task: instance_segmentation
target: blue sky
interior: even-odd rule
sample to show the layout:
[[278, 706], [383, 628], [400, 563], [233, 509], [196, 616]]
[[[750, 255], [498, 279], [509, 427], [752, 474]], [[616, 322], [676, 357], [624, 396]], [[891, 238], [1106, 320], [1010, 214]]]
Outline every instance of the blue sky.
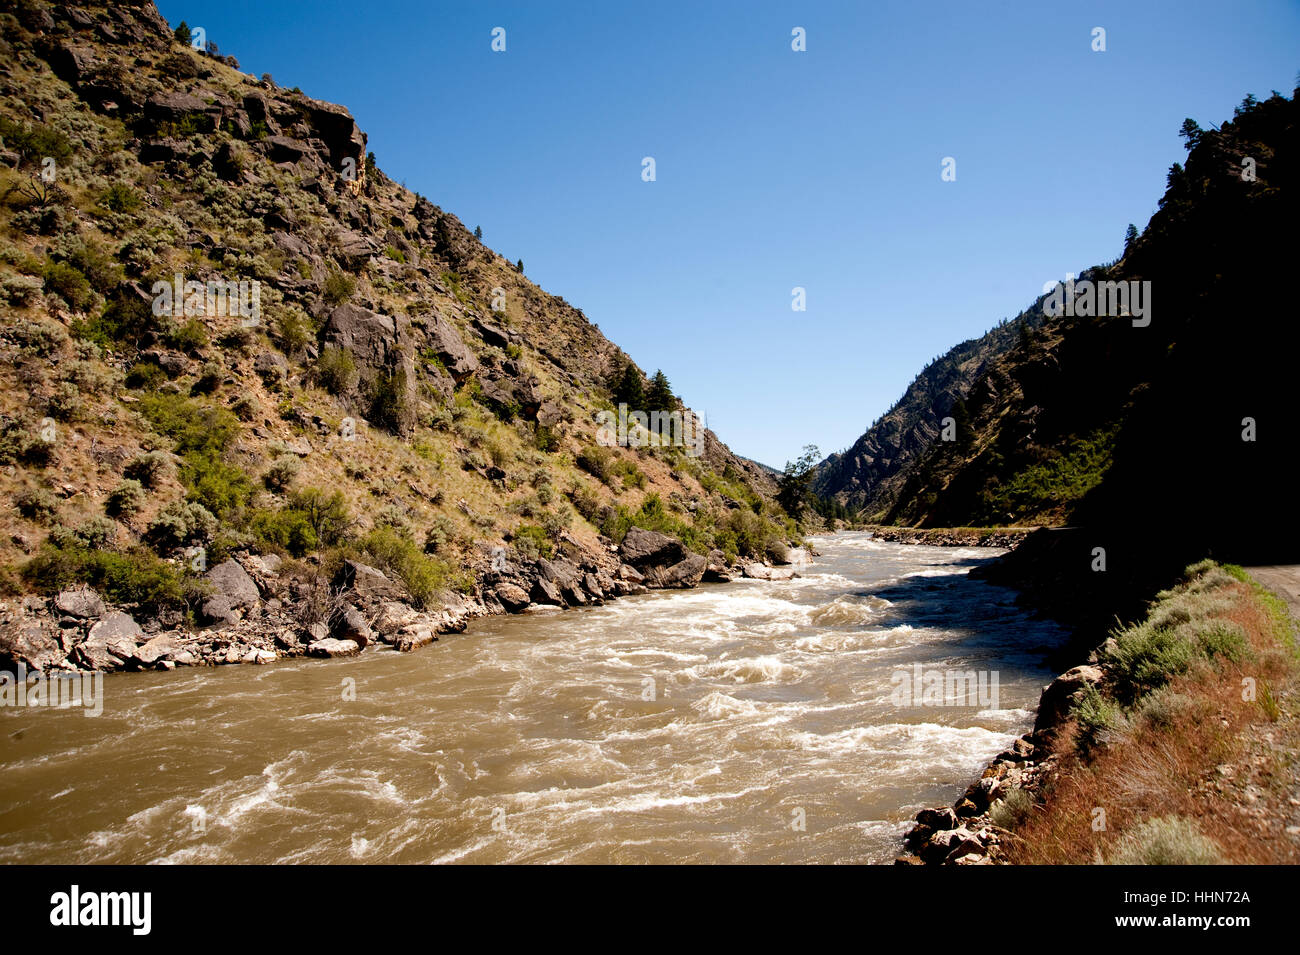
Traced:
[[[1046, 281], [1118, 255], [1127, 223], [1144, 227], [1162, 192], [1167, 167], [1185, 156], [1176, 132], [1186, 115], [1206, 126], [1226, 120], [1245, 94], [1291, 93], [1300, 64], [1300, 4], [1293, 2], [952, 3], [786, 2], [398, 2], [160, 0], [167, 20], [199, 26], [246, 70], [352, 109], [386, 173], [456, 215], [548, 291], [571, 301], [650, 373], [662, 367], [677, 391], [735, 451], [779, 467], [809, 442], [827, 452], [844, 449], [899, 396], [926, 361], [1029, 305]], [[806, 28], [807, 52], [791, 51], [791, 29]], [[791, 311], [791, 289], [806, 288], [807, 311]], [[506, 53], [491, 52], [491, 30], [506, 29]], [[943, 157], [956, 159], [956, 181], [940, 180]], [[1106, 29], [1106, 52], [1092, 51], [1092, 29]], [[645, 156], [656, 159], [657, 181], [640, 178]]]

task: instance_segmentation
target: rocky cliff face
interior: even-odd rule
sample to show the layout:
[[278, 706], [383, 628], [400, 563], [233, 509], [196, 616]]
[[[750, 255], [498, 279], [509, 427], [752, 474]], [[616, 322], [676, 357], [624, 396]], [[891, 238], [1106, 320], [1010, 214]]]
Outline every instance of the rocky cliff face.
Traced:
[[[83, 665], [89, 630], [47, 601], [86, 583], [140, 619], [143, 639], [201, 640], [195, 659], [244, 657], [365, 633], [345, 621], [347, 605], [376, 621], [385, 601], [355, 599], [347, 561], [377, 570], [421, 618], [389, 630], [433, 633], [474, 610], [521, 609], [539, 598], [573, 604], [625, 591], [615, 550], [631, 526], [669, 534], [697, 559], [662, 580], [692, 586], [704, 568], [762, 556], [769, 542], [789, 536], [770, 474], [706, 433], [701, 446], [601, 447], [595, 414], [611, 407], [609, 378], [630, 360], [578, 308], [541, 290], [447, 212], [384, 175], [349, 110], [241, 73], [234, 59], [182, 44], [150, 3], [47, 3], [25, 0], [0, 11], [0, 365], [0, 493], [8, 508], [0, 541], [7, 633], [33, 639], [65, 665]], [[236, 566], [253, 580], [240, 603], [226, 601], [209, 568]], [[248, 640], [211, 636], [222, 627], [241, 627]]]

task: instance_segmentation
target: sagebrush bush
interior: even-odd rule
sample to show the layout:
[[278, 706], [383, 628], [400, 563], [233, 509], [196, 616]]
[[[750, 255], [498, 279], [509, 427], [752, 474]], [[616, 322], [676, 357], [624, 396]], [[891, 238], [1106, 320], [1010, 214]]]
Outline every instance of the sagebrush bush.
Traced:
[[50, 535], [50, 541], [59, 547], [79, 546], [94, 549], [104, 548], [114, 543], [117, 535], [117, 524], [109, 518], [96, 516], [88, 519], [72, 529], [56, 528]]
[[18, 510], [24, 517], [41, 522], [48, 522], [56, 514], [58, 506], [58, 500], [49, 490], [37, 486], [29, 485], [20, 489], [15, 496], [14, 503]]
[[322, 350], [313, 370], [313, 375], [318, 383], [333, 395], [338, 396], [350, 391], [356, 386], [358, 376], [356, 366], [350, 354], [345, 350], [326, 345]]
[[1212, 840], [1203, 835], [1192, 820], [1172, 815], [1148, 819], [1123, 834], [1107, 861], [1113, 865], [1215, 865], [1226, 864], [1221, 848]]
[[172, 469], [172, 460], [166, 453], [156, 450], [143, 453], [132, 460], [124, 469], [124, 476], [138, 482], [145, 487], [156, 489], [166, 476]]
[[1176, 631], [1168, 629], [1157, 629], [1145, 624], [1119, 633], [1115, 637], [1116, 643], [1104, 656], [1103, 661], [1113, 682], [1117, 699], [1126, 704], [1131, 704], [1147, 693], [1164, 685], [1171, 679], [1187, 670], [1193, 658], [1193, 646]]
[[274, 460], [263, 475], [263, 481], [267, 488], [274, 491], [285, 491], [290, 487], [300, 471], [302, 466], [298, 457], [292, 454], [284, 454]]
[[211, 539], [218, 529], [219, 523], [216, 517], [201, 504], [195, 501], [174, 501], [162, 509], [149, 525], [148, 535], [159, 547], [177, 547], [182, 545], [203, 543]]
[[147, 498], [143, 485], [140, 481], [132, 478], [127, 478], [120, 482], [109, 494], [106, 501], [106, 509], [109, 514], [122, 515], [133, 513], [143, 506]]
[[356, 285], [355, 280], [350, 276], [340, 271], [334, 271], [327, 276], [323, 291], [324, 298], [330, 305], [338, 305], [348, 301], [354, 296]]
[[1029, 818], [1035, 801], [1024, 788], [1014, 788], [994, 804], [990, 811], [990, 820], [994, 825], [1007, 830], [1014, 830]]

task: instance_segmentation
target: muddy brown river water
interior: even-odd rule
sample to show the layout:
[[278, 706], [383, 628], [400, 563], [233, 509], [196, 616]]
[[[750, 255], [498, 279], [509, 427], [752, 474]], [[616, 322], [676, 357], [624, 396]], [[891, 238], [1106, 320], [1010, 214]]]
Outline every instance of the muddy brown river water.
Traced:
[[[890, 544], [848, 533], [816, 539], [820, 554], [790, 582], [745, 581], [627, 598], [597, 608], [489, 618], [412, 655], [373, 649], [357, 658], [107, 676], [102, 716], [87, 718], [79, 708], [0, 708], [0, 861], [35, 863], [520, 862], [855, 863], [891, 861], [911, 813], [923, 805], [952, 802], [986, 761], [1030, 725], [1039, 690], [1051, 677], [1043, 658], [1065, 635], [1014, 607], [1014, 593], [970, 579], [967, 572], [999, 551]], [[996, 699], [950, 689], [944, 706], [899, 698], [935, 674], [997, 674]]]

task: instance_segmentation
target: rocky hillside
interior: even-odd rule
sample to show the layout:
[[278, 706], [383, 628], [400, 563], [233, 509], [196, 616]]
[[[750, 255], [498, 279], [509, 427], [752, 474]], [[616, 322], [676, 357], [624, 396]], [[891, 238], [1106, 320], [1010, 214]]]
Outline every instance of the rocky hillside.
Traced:
[[964, 415], [963, 404], [973, 382], [979, 377], [989, 362], [1015, 345], [1022, 328], [1031, 328], [1042, 318], [1038, 308], [1031, 308], [1010, 321], [1004, 321], [978, 339], [971, 339], [957, 345], [925, 367], [910, 384], [903, 396], [846, 451], [831, 455], [819, 465], [813, 487], [818, 496], [835, 501], [866, 520], [875, 520], [887, 513], [898, 499], [907, 471], [939, 439], [944, 417]]
[[[1280, 276], [1287, 274], [1295, 206], [1297, 103], [1276, 93], [1263, 102], [1249, 96], [1223, 126], [1203, 131], [1190, 119], [1182, 131], [1189, 150], [1188, 162], [1171, 167], [1167, 191], [1144, 233], [1132, 235], [1121, 259], [1078, 275], [1079, 296], [1085, 282], [1150, 283], [1146, 317], [1112, 309], [1108, 315], [1058, 314], [1037, 322], [981, 363], [966, 388], [954, 441], [934, 441], [934, 423], [962, 385], [954, 366], [945, 382], [924, 382], [910, 420], [924, 422], [912, 430], [914, 454], [885, 489], [864, 499], [884, 523], [930, 526], [1070, 523], [1116, 527], [1137, 525], [1185, 539], [1188, 559], [1211, 550], [1250, 557], [1291, 550], [1299, 514], [1292, 502], [1288, 408], [1296, 347], [1300, 341]], [[892, 454], [905, 441], [884, 442], [883, 429], [862, 439]]]
[[[538, 288], [450, 214], [387, 178], [347, 109], [242, 73], [233, 57], [195, 48], [147, 2], [63, 3], [0, 2], [0, 401], [0, 494], [7, 512], [0, 547], [7, 656], [37, 665], [94, 666], [186, 661], [182, 653], [134, 655], [151, 633], [196, 643], [191, 657], [223, 660], [301, 650], [324, 639], [439, 632], [475, 612], [524, 609], [531, 602], [578, 604], [651, 584], [687, 586], [745, 560], [781, 559], [798, 530], [774, 501], [771, 474], [728, 450], [711, 432], [662, 446], [604, 446], [595, 419], [632, 375], [650, 395], [654, 384], [578, 309]], [[690, 413], [660, 387], [658, 411]], [[616, 550], [633, 527], [641, 528], [635, 555]], [[130, 611], [105, 630], [101, 625], [114, 606]], [[647, 556], [642, 531], [665, 536]]]

